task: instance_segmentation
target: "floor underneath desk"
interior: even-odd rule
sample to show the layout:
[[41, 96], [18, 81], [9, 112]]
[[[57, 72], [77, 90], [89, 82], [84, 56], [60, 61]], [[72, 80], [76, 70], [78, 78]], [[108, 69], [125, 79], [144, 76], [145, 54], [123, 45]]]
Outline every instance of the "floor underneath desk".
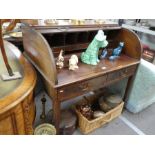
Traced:
[[[152, 104], [151, 106], [141, 112], [137, 114], [133, 114], [124, 109], [122, 114], [121, 117], [119, 117], [115, 119], [111, 122], [97, 129], [91, 133], [89, 134], [92, 135], [135, 135], [139, 134], [154, 135], [155, 133], [155, 125], [154, 127], [155, 121], [155, 104]], [[40, 117], [40, 115], [42, 111], [42, 105], [40, 100], [42, 96], [45, 92], [43, 91], [41, 91], [36, 97], [35, 99], [36, 105], [37, 110], [35, 123], [34, 127], [35, 127], [40, 124], [45, 122], [50, 123], [52, 122], [47, 119], [47, 116], [45, 120], [41, 120]], [[52, 102], [48, 96], [46, 95], [47, 102], [46, 105], [46, 115], [51, 108], [52, 108], [51, 103]], [[62, 104], [62, 108], [67, 108], [68, 106], [72, 106], [70, 105], [77, 100], [79, 99], [77, 97], [76, 99], [65, 102], [67, 103]], [[79, 135], [83, 134], [81, 133], [78, 128], [73, 134], [75, 135]]]

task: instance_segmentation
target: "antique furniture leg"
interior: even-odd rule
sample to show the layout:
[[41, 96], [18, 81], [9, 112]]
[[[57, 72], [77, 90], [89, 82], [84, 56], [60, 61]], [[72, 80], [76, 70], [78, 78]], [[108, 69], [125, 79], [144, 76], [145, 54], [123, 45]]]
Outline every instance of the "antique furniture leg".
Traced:
[[53, 102], [53, 122], [56, 128], [57, 132], [57, 134], [59, 134], [59, 130], [60, 118], [61, 107], [61, 103], [58, 99], [54, 99]]
[[132, 85], [134, 78], [134, 76], [130, 76], [128, 80], [125, 92], [123, 99], [125, 103], [128, 101], [129, 93], [130, 93], [130, 89]]

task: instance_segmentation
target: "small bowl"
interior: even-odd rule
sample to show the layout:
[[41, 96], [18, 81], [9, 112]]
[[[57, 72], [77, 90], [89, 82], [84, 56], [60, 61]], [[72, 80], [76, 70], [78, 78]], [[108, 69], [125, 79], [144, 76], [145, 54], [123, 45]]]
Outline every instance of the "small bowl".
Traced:
[[56, 135], [56, 129], [52, 124], [46, 123], [44, 123], [36, 127], [34, 131], [34, 135]]

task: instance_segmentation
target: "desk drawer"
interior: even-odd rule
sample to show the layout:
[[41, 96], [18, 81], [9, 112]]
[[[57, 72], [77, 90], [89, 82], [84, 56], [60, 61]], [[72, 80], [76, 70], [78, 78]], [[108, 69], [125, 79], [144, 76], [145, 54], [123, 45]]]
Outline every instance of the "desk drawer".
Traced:
[[136, 70], [137, 66], [138, 65], [133, 65], [135, 66], [132, 66], [119, 70], [113, 72], [108, 74], [107, 81], [107, 83], [110, 83], [118, 80], [123, 78], [128, 77], [134, 74]]
[[106, 81], [107, 77], [105, 74], [104, 76], [102, 76], [88, 80], [74, 84], [64, 87], [60, 89], [58, 89], [58, 97], [60, 101], [62, 101], [73, 98], [79, 96], [88, 92], [96, 89], [101, 88], [103, 87]]
[[136, 70], [137, 66], [138, 65], [133, 65], [135, 66], [128, 67], [124, 69], [123, 68], [120, 72], [120, 76], [122, 77], [125, 76], [126, 77], [134, 74]]

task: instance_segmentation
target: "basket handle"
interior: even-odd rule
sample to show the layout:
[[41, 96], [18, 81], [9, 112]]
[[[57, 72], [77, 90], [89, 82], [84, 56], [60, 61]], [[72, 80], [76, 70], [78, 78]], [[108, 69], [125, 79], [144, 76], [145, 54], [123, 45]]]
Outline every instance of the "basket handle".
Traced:
[[[104, 123], [105, 121], [106, 123], [111, 121], [113, 117], [111, 113], [110, 116], [108, 119], [104, 119]], [[101, 125], [103, 122], [103, 120], [101, 120], [100, 123]]]

